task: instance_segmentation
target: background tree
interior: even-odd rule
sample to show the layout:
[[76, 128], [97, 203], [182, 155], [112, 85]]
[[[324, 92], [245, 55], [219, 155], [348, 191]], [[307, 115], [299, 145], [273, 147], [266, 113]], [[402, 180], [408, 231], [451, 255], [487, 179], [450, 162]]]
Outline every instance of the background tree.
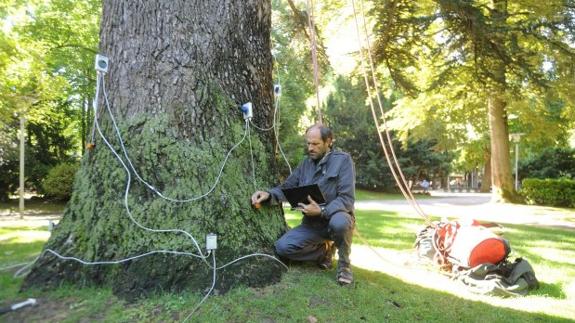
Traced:
[[[174, 203], [161, 199], [140, 183], [133, 183], [126, 199], [134, 219], [149, 228], [186, 230], [198, 239], [202, 248], [205, 235], [210, 232], [218, 233], [217, 265], [252, 252], [273, 253], [273, 241], [287, 229], [280, 208], [252, 209], [249, 200], [252, 190], [267, 188], [274, 183], [272, 135], [247, 135], [238, 105], [251, 101], [254, 108], [254, 124], [270, 124], [272, 120], [272, 58], [270, 50], [270, 25], [271, 7], [269, 1], [180, 1], [133, 1], [104, 1], [100, 37], [100, 52], [109, 57], [110, 71], [104, 78], [111, 110], [118, 120], [119, 130], [123, 135], [128, 155], [140, 176], [171, 198], [184, 199], [208, 193], [216, 180], [227, 152], [237, 143], [242, 142], [230, 155], [217, 185], [205, 198], [189, 203]], [[186, 235], [176, 232], [159, 233], [142, 230], [130, 219], [124, 204], [123, 193], [126, 187], [126, 173], [102, 141], [98, 139], [95, 149], [84, 156], [72, 198], [61, 221], [46, 246], [61, 253], [90, 261], [118, 259], [160, 249], [197, 253], [192, 242]], [[25, 287], [55, 285], [65, 281], [86, 284], [109, 284], [118, 293], [131, 296], [157, 291], [202, 290], [208, 286], [211, 278], [209, 266], [196, 258], [157, 254], [116, 266], [85, 266], [75, 262], [63, 261], [46, 252], [35, 264], [25, 283]], [[261, 285], [277, 280], [281, 272], [278, 264], [266, 258], [249, 258], [219, 271], [217, 289], [223, 291], [236, 284]], [[119, 152], [120, 146], [109, 114], [105, 113], [104, 97], [100, 96], [101, 129]]]
[[49, 2], [39, 1], [5, 1], [0, 11], [0, 22], [4, 32], [0, 37], [0, 45], [3, 50], [0, 55], [0, 127], [5, 135], [0, 146], [1, 159], [0, 170], [4, 175], [0, 189], [0, 196], [4, 199], [17, 188], [18, 155], [7, 153], [17, 145], [17, 128], [20, 116], [26, 117], [26, 188], [38, 193], [43, 193], [41, 183], [49, 170], [58, 164], [71, 162], [76, 160], [89, 128], [88, 121], [89, 117], [85, 116], [84, 102], [93, 89], [94, 79], [92, 75], [93, 55], [96, 51], [98, 14], [100, 6], [99, 1], [86, 0], [79, 1], [54, 0]]
[[[359, 187], [374, 190], [397, 192], [398, 188], [379, 143], [371, 112], [367, 106], [367, 95], [362, 77], [351, 76], [336, 76], [333, 82], [333, 90], [326, 100], [325, 120], [334, 130], [337, 136], [335, 142], [336, 147], [340, 148], [350, 153], [356, 166], [356, 182]], [[407, 179], [414, 183], [425, 178], [429, 180], [439, 179], [449, 174], [451, 156], [437, 150], [438, 144], [432, 140], [422, 139], [409, 140], [402, 144], [393, 131], [392, 133], [393, 147], [401, 167]], [[389, 109], [396, 98], [393, 93], [388, 100], [384, 100], [384, 108]]]
[[90, 105], [95, 84], [93, 69], [94, 56], [97, 52], [99, 23], [101, 7], [101, 1], [93, 0], [72, 1], [68, 0], [52, 0], [48, 2], [37, 2], [33, 8], [33, 19], [18, 29], [21, 41], [34, 44], [39, 44], [45, 49], [41, 59], [45, 62], [45, 70], [50, 73], [59, 75], [66, 80], [67, 84], [60, 94], [65, 98], [71, 123], [69, 127], [74, 129], [76, 149], [78, 145], [83, 154], [87, 138], [90, 134], [92, 119]]
[[[526, 1], [510, 4], [502, 0], [470, 2], [390, 0], [375, 4], [377, 22], [377, 52], [379, 61], [386, 66], [390, 75], [399, 86], [412, 96], [442, 88], [464, 99], [467, 92], [484, 98], [488, 117], [492, 174], [495, 197], [502, 200], [515, 200], [509, 160], [508, 113], [520, 110], [522, 116], [532, 114], [533, 110], [525, 109], [525, 101], [529, 99], [530, 106], [539, 105], [542, 97], [550, 97], [565, 103], [562, 115], [567, 116], [572, 115], [573, 89], [573, 71], [567, 63], [575, 56], [573, 48], [573, 3], [569, 1], [554, 1], [543, 4], [535, 1]], [[414, 80], [421, 77], [421, 67], [429, 71], [428, 81], [422, 86]]]
[[[300, 124], [300, 118], [306, 111], [306, 100], [314, 93], [313, 76], [313, 70], [311, 64], [309, 41], [305, 33], [305, 27], [295, 22], [294, 13], [286, 1], [272, 0], [273, 26], [271, 35], [272, 39], [272, 49], [274, 56], [274, 83], [281, 85], [281, 95], [279, 103], [279, 140], [287, 159], [292, 166], [296, 165], [304, 158], [302, 147], [303, 140], [302, 131], [305, 126]], [[281, 175], [285, 177], [289, 174], [289, 170], [278, 147], [276, 147], [275, 154]]]

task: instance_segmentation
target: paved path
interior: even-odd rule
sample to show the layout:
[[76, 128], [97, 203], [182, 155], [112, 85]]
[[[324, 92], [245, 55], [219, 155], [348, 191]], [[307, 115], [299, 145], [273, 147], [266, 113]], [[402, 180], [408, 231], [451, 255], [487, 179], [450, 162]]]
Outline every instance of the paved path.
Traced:
[[[515, 224], [527, 224], [562, 228], [575, 229], [575, 209], [556, 208], [550, 207], [512, 204], [492, 203], [490, 193], [450, 193], [433, 191], [431, 198], [416, 200], [426, 214], [437, 217], [457, 218], [463, 221], [473, 219], [500, 223]], [[418, 216], [411, 205], [405, 200], [386, 200], [384, 201], [356, 201], [356, 208], [362, 210], [380, 210], [393, 211], [411, 214], [413, 217]]]

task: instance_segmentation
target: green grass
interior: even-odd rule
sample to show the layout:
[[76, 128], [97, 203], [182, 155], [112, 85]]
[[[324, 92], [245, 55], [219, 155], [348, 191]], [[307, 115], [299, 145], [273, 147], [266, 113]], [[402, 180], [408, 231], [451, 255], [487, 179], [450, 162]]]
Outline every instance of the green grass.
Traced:
[[[58, 214], [63, 212], [66, 204], [65, 202], [52, 202], [46, 201], [39, 199], [26, 199], [25, 202], [25, 214], [51, 214], [58, 213]], [[4, 213], [11, 213], [18, 212], [19, 208], [19, 199], [11, 199], [7, 202], [0, 202], [0, 215]]]
[[[210, 297], [191, 321], [196, 322], [302, 322], [313, 316], [320, 322], [377, 322], [384, 321], [399, 322], [426, 321], [447, 322], [452, 321], [475, 322], [568, 322], [564, 313], [531, 313], [464, 298], [445, 292], [414, 285], [383, 273], [358, 268], [354, 269], [356, 283], [350, 288], [341, 288], [334, 282], [335, 271], [318, 271], [312, 266], [292, 266], [280, 283], [263, 288], [237, 288], [222, 296]], [[116, 298], [109, 288], [78, 288], [74, 286], [65, 286], [49, 291], [34, 290], [17, 293], [22, 280], [12, 278], [11, 273], [0, 272], [0, 305], [31, 297], [39, 298], [40, 306], [1, 316], [0, 320], [13, 321], [61, 321], [66, 322], [89, 321], [180, 321], [189, 314], [202, 297], [198, 293], [168, 294], [158, 295], [132, 303]], [[543, 294], [550, 301], [561, 301], [575, 298], [566, 288], [575, 278], [575, 232], [567, 230], [519, 225], [507, 225], [505, 235], [511, 242], [515, 256], [525, 256], [534, 267], [543, 287], [528, 296], [538, 301]], [[422, 225], [423, 221], [392, 212], [357, 210], [358, 231], [363, 239], [355, 238], [355, 244], [364, 244], [363, 238], [371, 245], [399, 251], [409, 250], [412, 246], [416, 229]], [[0, 267], [30, 259], [38, 252], [47, 236], [46, 228], [22, 227], [0, 228]], [[301, 215], [296, 212], [288, 212], [286, 216], [288, 223], [293, 226], [299, 223]], [[206, 276], [206, 288], [211, 283]]]
[[[403, 194], [387, 193], [381, 192], [371, 191], [360, 189], [356, 189], [355, 194], [356, 201], [363, 201], [386, 200], [404, 200]], [[419, 200], [420, 199], [427, 199], [434, 198], [429, 195], [425, 194], [414, 194], [415, 198]]]

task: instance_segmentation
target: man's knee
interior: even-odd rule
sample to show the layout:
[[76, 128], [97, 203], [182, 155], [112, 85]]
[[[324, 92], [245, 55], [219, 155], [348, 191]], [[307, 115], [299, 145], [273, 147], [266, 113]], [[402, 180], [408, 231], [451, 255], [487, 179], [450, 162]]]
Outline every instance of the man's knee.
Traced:
[[331, 231], [337, 234], [340, 233], [344, 233], [352, 230], [354, 221], [351, 215], [347, 213], [343, 212], [339, 212], [331, 216], [329, 223], [330, 232]]
[[282, 237], [276, 241], [275, 244], [275, 249], [277, 254], [284, 257], [288, 256], [291, 252], [290, 244], [283, 238], [285, 237]]

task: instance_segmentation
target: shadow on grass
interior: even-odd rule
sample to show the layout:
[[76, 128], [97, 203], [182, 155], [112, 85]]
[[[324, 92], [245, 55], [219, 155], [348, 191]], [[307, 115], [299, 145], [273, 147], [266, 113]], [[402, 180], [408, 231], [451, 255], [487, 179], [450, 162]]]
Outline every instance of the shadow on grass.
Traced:
[[[311, 315], [321, 322], [379, 322], [383, 321], [402, 322], [420, 321], [507, 322], [568, 322], [569, 320], [547, 314], [533, 313], [491, 305], [486, 303], [464, 299], [445, 292], [433, 290], [407, 283], [383, 273], [354, 268], [356, 282], [348, 287], [339, 287], [335, 281], [335, 270], [320, 271], [312, 266], [293, 266], [278, 284], [262, 288], [235, 288], [226, 295], [209, 298], [192, 320], [198, 322], [289, 321], [307, 321]], [[30, 297], [40, 298], [40, 305], [2, 316], [7, 321], [57, 321], [63, 318], [90, 318], [107, 321], [181, 321], [200, 300], [202, 295], [189, 293], [153, 295], [149, 298], [128, 304], [111, 294], [109, 287], [97, 288], [83, 288], [67, 285], [48, 291], [30, 290], [23, 293], [17, 293], [22, 280], [13, 280], [5, 273], [0, 276], [1, 285], [7, 287], [0, 292], [2, 303], [7, 304]], [[14, 249], [38, 252], [43, 242], [34, 242], [27, 244], [13, 244]], [[543, 288], [547, 290], [557, 287], [546, 283]], [[206, 282], [209, 286], [210, 277], [206, 277]]]
[[[43, 214], [62, 213], [66, 205], [66, 202], [51, 201], [47, 201], [40, 199], [25, 199], [25, 214]], [[11, 199], [7, 202], [0, 202], [0, 212], [8, 212], [17, 213], [19, 208], [19, 199]]]
[[4, 267], [13, 264], [27, 261], [31, 260], [40, 253], [46, 241], [35, 241], [23, 243], [12, 242], [18, 238], [10, 238], [6, 240], [3, 240], [0, 244], [0, 267]]
[[[464, 299], [445, 292], [433, 290], [405, 282], [385, 274], [354, 267], [356, 283], [349, 287], [339, 287], [335, 281], [335, 270], [322, 272], [308, 266], [295, 266], [285, 275], [280, 283], [263, 288], [237, 288], [223, 296], [211, 297], [192, 320], [197, 322], [292, 321], [308, 321], [308, 317], [312, 316], [321, 322], [391, 321], [396, 322], [426, 321], [501, 322], [571, 322], [566, 319], [548, 314], [534, 313], [491, 305], [483, 302]], [[178, 321], [183, 319], [199, 301], [203, 295], [189, 293], [156, 295], [132, 304], [126, 304], [111, 294], [110, 288], [83, 288], [68, 286], [50, 291], [31, 291], [17, 293], [22, 280], [13, 280], [10, 273], [0, 273], [0, 303], [7, 304], [28, 297], [40, 297], [43, 301], [38, 306], [2, 316], [7, 321], [57, 321], [61, 318], [90, 318], [107, 321]], [[393, 212], [373, 211], [362, 211], [357, 214], [359, 231], [371, 245], [395, 249], [411, 249], [415, 234], [413, 228], [424, 225], [420, 219], [406, 219]], [[548, 264], [556, 270], [566, 271], [569, 278], [573, 275], [566, 262], [550, 260], [534, 251], [534, 247], [547, 247], [562, 252], [575, 252], [575, 244], [570, 233], [548, 228], [537, 228], [520, 225], [508, 225], [509, 231], [505, 237], [531, 262]], [[0, 266], [28, 260], [40, 251], [44, 242], [17, 243], [13, 237], [1, 242]], [[562, 299], [566, 298], [561, 283], [543, 283], [540, 289], [530, 294]], [[205, 277], [207, 287], [211, 277]], [[29, 230], [22, 227], [12, 230]], [[13, 251], [6, 255], [5, 250]], [[296, 215], [298, 224], [300, 216]]]
[[566, 299], [566, 295], [563, 288], [560, 283], [548, 284], [550, 283], [541, 282], [540, 280], [539, 284], [539, 288], [536, 290], [530, 292], [530, 295], [545, 296], [557, 299]]
[[[526, 312], [465, 299], [444, 292], [433, 290], [410, 284], [382, 273], [354, 268], [356, 282], [347, 288], [336, 285], [334, 270], [322, 272], [310, 267], [294, 266], [279, 284], [261, 288], [237, 288], [222, 296], [211, 297], [192, 318], [192, 322], [296, 321], [308, 321], [311, 315], [320, 322], [378, 322], [389, 321], [393, 322], [432, 321], [448, 322], [452, 321], [475, 322], [570, 322], [570, 320], [552, 315]], [[43, 301], [37, 306], [4, 316], [7, 321], [55, 321], [62, 317], [71, 318], [95, 318], [106, 321], [142, 320], [147, 321], [181, 321], [200, 300], [201, 295], [188, 293], [157, 295], [128, 304], [112, 295], [109, 288], [77, 288], [73, 286], [64, 286], [56, 290], [46, 292], [30, 291], [13, 298], [38, 297]]]

